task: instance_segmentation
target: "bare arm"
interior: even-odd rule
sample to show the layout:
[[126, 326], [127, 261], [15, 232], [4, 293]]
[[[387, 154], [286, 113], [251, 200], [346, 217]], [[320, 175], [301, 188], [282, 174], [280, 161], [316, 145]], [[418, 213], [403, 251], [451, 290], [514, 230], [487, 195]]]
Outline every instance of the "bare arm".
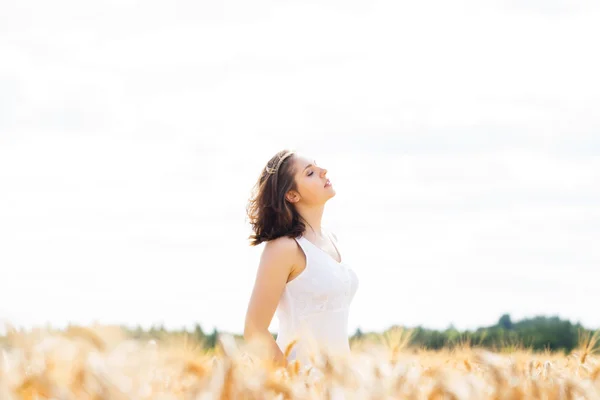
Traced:
[[284, 356], [268, 330], [293, 265], [296, 246], [293, 239], [282, 237], [266, 243], [260, 260], [254, 286], [247, 310], [244, 331], [244, 339], [249, 340], [258, 336], [267, 341], [275, 357], [276, 362], [285, 364]]

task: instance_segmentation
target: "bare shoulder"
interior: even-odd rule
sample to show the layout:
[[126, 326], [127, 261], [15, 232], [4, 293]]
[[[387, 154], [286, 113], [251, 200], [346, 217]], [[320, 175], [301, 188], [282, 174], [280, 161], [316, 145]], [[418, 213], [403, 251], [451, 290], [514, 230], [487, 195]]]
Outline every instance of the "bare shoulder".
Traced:
[[276, 239], [270, 240], [265, 243], [264, 251], [266, 252], [277, 253], [294, 251], [296, 248], [296, 241], [292, 238], [283, 236]]
[[293, 238], [285, 237], [280, 237], [266, 242], [262, 255], [263, 259], [271, 261], [269, 265], [285, 265], [291, 269], [296, 260], [298, 251], [296, 242]]

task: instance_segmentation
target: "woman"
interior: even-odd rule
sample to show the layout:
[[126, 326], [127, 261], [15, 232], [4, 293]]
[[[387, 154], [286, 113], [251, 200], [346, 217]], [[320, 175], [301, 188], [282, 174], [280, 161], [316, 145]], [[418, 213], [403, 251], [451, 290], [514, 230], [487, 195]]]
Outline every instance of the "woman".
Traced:
[[[317, 165], [316, 161], [292, 151], [284, 150], [272, 157], [259, 177], [247, 207], [247, 211], [253, 231], [249, 238], [252, 246], [265, 242], [246, 316], [244, 334], [245, 339], [259, 337], [267, 341], [278, 365], [287, 365], [288, 361], [297, 360], [302, 364], [309, 364], [311, 352], [326, 348], [328, 352], [348, 354], [350, 350], [348, 338], [348, 318], [349, 306], [358, 287], [358, 278], [345, 262], [344, 254], [340, 254], [336, 236], [321, 226], [325, 203], [337, 194], [327, 177], [327, 170]], [[279, 331], [276, 341], [267, 330], [276, 311], [279, 321]], [[290, 343], [294, 345], [286, 360], [284, 353]]]

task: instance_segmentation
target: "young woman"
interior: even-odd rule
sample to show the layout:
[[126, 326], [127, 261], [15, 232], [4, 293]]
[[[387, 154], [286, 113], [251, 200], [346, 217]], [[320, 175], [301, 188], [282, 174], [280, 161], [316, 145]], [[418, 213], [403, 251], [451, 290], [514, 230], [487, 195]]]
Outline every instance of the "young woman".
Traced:
[[[358, 287], [358, 279], [355, 273], [346, 263], [335, 236], [321, 225], [325, 205], [336, 193], [326, 174], [328, 170], [319, 166], [315, 160], [293, 151], [284, 150], [277, 153], [267, 164], [256, 183], [246, 210], [254, 233], [249, 237], [252, 247], [266, 241], [260, 260], [252, 294], [247, 309], [244, 333], [245, 339], [261, 337], [268, 342], [278, 364], [282, 366], [295, 359], [304, 364], [309, 364], [311, 351], [326, 349], [329, 353], [338, 352], [347, 354], [350, 350], [348, 338], [348, 319], [349, 307]], [[267, 329], [276, 311], [279, 322], [279, 331], [275, 341]], [[286, 360], [283, 353], [289, 344], [297, 340]]]

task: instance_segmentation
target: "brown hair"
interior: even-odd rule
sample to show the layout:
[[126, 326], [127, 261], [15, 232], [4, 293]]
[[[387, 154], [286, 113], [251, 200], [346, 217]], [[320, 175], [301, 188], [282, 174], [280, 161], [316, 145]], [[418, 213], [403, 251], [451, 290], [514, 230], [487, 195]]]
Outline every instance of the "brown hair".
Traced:
[[306, 225], [301, 221], [301, 217], [292, 203], [288, 202], [285, 197], [286, 193], [290, 190], [298, 190], [294, 176], [295, 172], [293, 165], [295, 151], [285, 149], [279, 152], [269, 160], [254, 186], [246, 210], [253, 232], [248, 238], [251, 246], [256, 246], [263, 242], [286, 236], [293, 238], [303, 234]]

